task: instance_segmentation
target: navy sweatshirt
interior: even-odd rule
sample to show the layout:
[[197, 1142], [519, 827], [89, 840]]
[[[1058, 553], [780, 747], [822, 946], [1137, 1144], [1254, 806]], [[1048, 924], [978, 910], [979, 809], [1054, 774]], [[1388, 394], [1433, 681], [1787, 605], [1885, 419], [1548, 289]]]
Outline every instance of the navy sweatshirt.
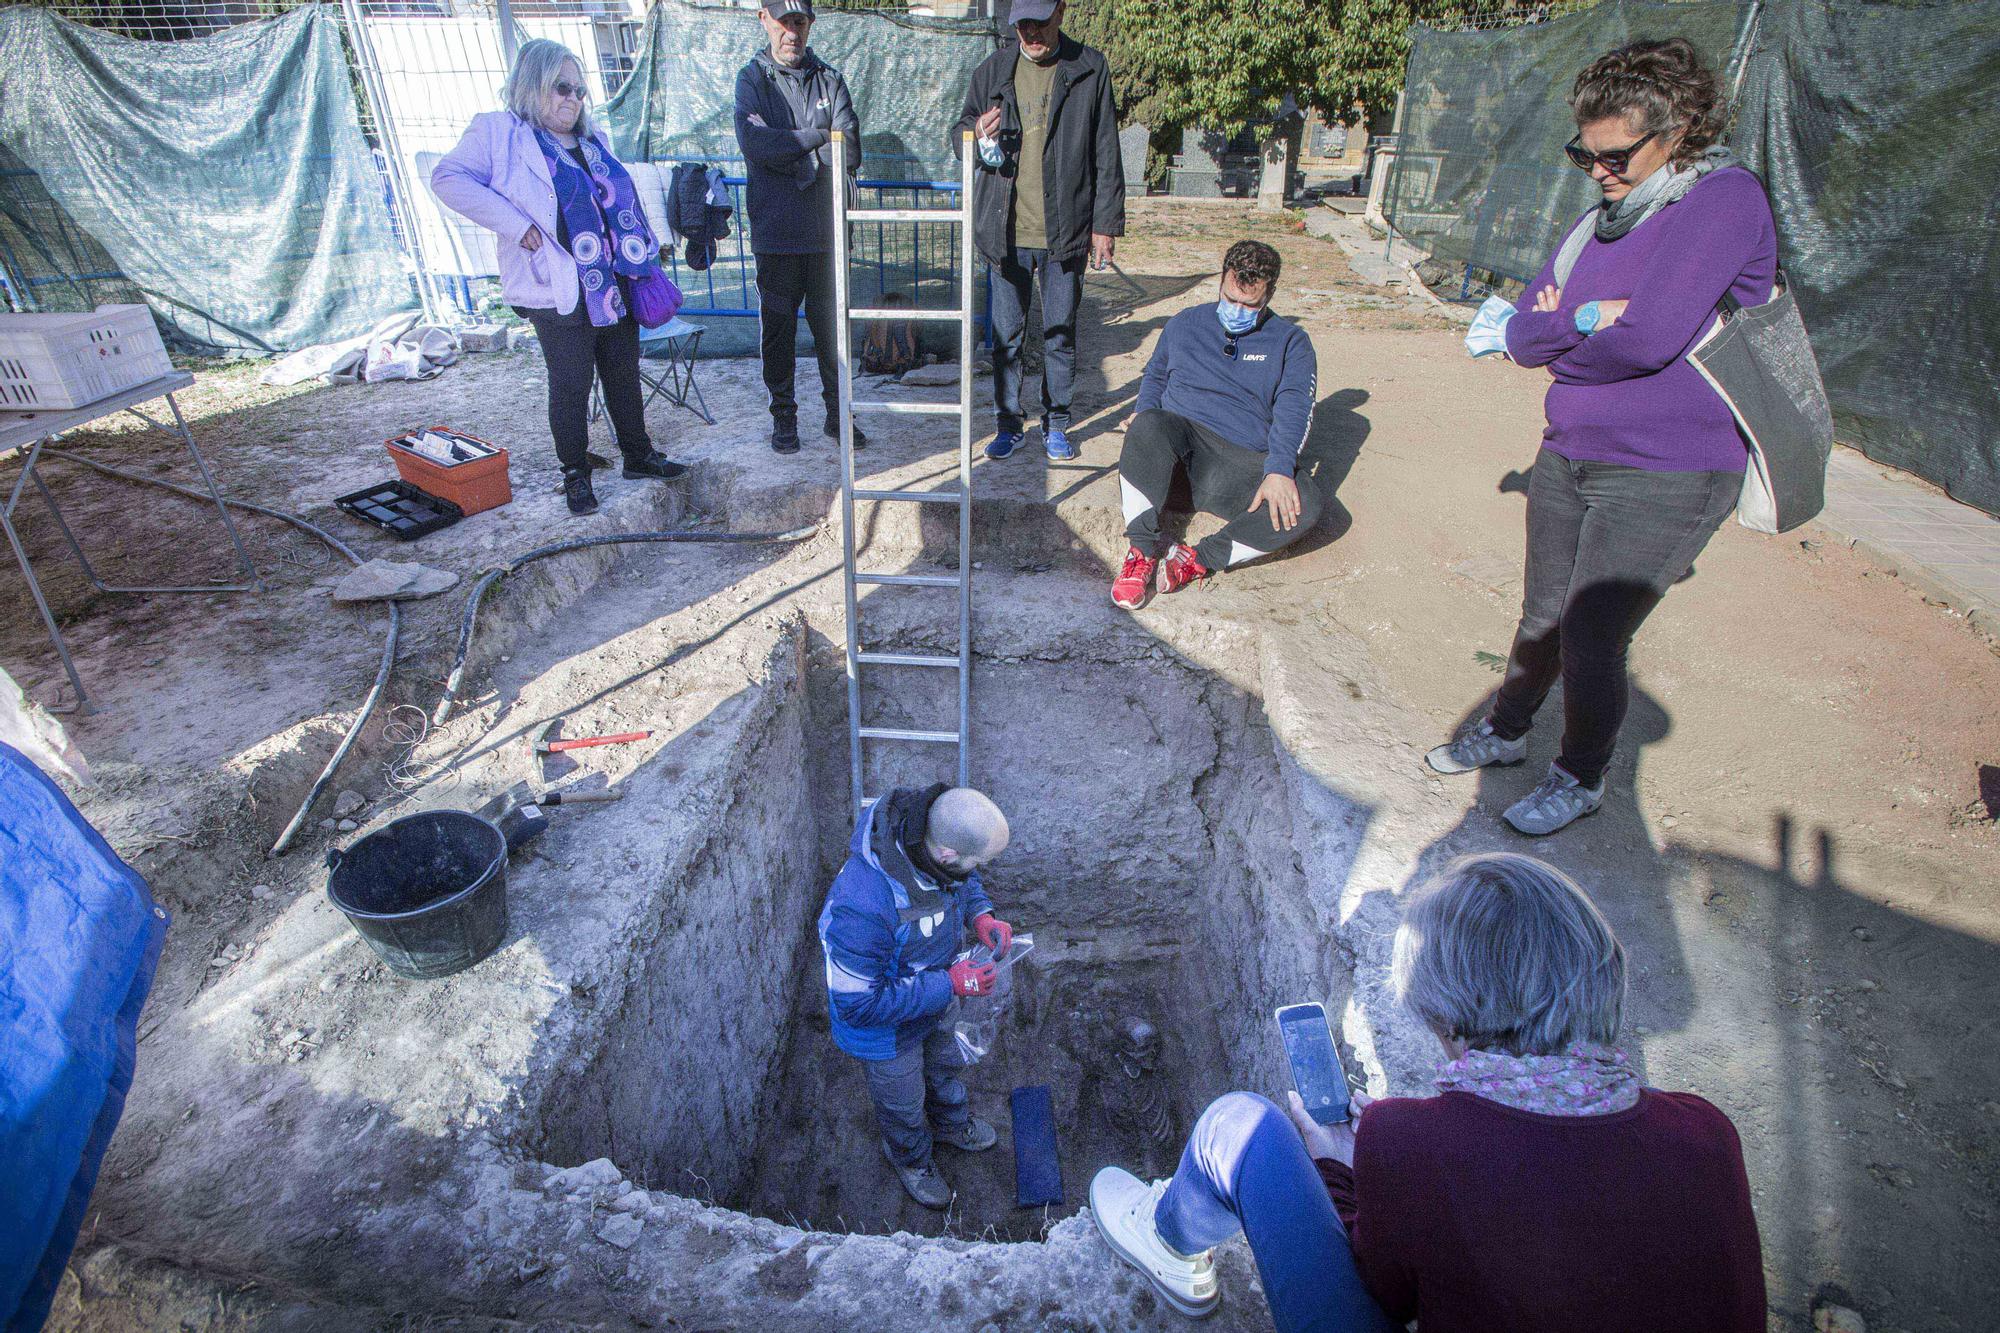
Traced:
[[[860, 127], [844, 78], [808, 48], [798, 69], [784, 70], [766, 48], [743, 67], [736, 80], [734, 125], [746, 165], [746, 208], [752, 253], [813, 254], [833, 249], [830, 184], [830, 131], [844, 132], [850, 192], [861, 158]], [[753, 113], [763, 121], [762, 126], [751, 123]]]
[[1218, 322], [1216, 303], [1210, 302], [1181, 311], [1169, 321], [1144, 372], [1135, 410], [1162, 409], [1203, 425], [1230, 442], [1265, 454], [1264, 472], [1291, 477], [1307, 437], [1316, 398], [1316, 356], [1309, 337], [1298, 326], [1266, 310], [1253, 330], [1234, 339], [1235, 356], [1226, 354], [1230, 341]]

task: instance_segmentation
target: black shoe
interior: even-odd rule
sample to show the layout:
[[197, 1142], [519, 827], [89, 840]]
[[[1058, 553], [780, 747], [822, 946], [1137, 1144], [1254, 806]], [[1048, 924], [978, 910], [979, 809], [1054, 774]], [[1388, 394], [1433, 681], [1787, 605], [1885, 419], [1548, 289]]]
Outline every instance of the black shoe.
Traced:
[[563, 491], [571, 514], [577, 516], [587, 515], [596, 512], [598, 507], [587, 469], [564, 470], [563, 477]]
[[665, 481], [675, 480], [687, 472], [686, 466], [667, 458], [656, 450], [650, 448], [645, 455], [625, 460], [622, 475], [627, 479], [653, 478]]
[[[834, 415], [827, 418], [824, 427], [824, 432], [827, 437], [838, 441], [840, 433], [838, 416]], [[853, 426], [853, 448], [859, 450], [867, 447], [869, 440], [858, 423]]]
[[589, 452], [586, 456], [588, 467], [593, 470], [604, 470], [615, 466], [610, 459], [594, 452]]
[[771, 437], [771, 446], [778, 454], [793, 454], [798, 452], [801, 446], [795, 419], [778, 418], [774, 419]]

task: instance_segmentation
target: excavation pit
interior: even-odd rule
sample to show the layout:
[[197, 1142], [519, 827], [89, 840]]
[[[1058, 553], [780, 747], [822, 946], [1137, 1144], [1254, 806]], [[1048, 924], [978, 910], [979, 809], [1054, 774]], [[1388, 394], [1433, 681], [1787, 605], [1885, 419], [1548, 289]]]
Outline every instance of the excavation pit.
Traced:
[[[997, 1148], [975, 1156], [940, 1148], [937, 1162], [959, 1197], [942, 1217], [909, 1201], [882, 1156], [861, 1066], [832, 1043], [815, 920], [850, 840], [844, 678], [830, 644], [817, 639], [798, 710], [799, 742], [760, 745], [750, 783], [766, 797], [724, 811], [699, 865], [720, 872], [696, 893], [683, 888], [622, 998], [601, 994], [588, 1056], [545, 1093], [522, 1148], [560, 1167], [608, 1156], [632, 1181], [810, 1230], [1034, 1241], [1086, 1203], [1090, 1175], [1108, 1163], [1155, 1175], [1170, 1173], [1187, 1130], [1208, 1100], [1235, 1087], [1283, 1088], [1284, 1062], [1269, 1016], [1277, 1004], [1314, 998], [1338, 1013], [1349, 988], [1344, 963], [1310, 926], [1282, 762], [1255, 694], [1134, 635], [1071, 658], [980, 659], [974, 686], [975, 781], [1009, 813], [1014, 843], [984, 875], [999, 914], [1035, 936], [992, 1051], [964, 1071], [973, 1110], [1001, 1130]], [[1061, 1206], [1016, 1208], [1009, 1091], [1038, 1083], [1051, 1088], [1065, 1192]], [[865, 702], [868, 721], [891, 726], [933, 725], [956, 705], [946, 673], [916, 671]], [[881, 749], [866, 778], [869, 792], [950, 778], [949, 752]], [[783, 883], [758, 876], [759, 867], [792, 870]], [[936, 652], [936, 645], [897, 644], [896, 651]]]

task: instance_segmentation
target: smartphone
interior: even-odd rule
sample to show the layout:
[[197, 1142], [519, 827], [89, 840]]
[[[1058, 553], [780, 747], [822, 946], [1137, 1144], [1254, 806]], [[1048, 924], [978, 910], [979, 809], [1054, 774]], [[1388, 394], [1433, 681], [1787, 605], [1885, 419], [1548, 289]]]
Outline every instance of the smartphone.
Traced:
[[1294, 1085], [1312, 1119], [1323, 1125], [1341, 1124], [1349, 1119], [1350, 1090], [1341, 1065], [1326, 1012], [1320, 1003], [1312, 1002], [1283, 1006], [1274, 1012], [1293, 1073]]

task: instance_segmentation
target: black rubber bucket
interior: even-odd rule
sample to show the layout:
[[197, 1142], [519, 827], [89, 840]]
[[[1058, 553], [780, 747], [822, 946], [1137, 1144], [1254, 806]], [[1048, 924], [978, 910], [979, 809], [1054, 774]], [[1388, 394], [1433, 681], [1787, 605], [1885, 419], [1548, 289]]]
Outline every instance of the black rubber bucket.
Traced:
[[378, 956], [396, 975], [412, 979], [435, 979], [469, 968], [493, 952], [506, 936], [506, 841], [496, 824], [467, 812], [446, 810], [409, 815], [393, 821], [343, 850], [329, 853], [328, 895]]

